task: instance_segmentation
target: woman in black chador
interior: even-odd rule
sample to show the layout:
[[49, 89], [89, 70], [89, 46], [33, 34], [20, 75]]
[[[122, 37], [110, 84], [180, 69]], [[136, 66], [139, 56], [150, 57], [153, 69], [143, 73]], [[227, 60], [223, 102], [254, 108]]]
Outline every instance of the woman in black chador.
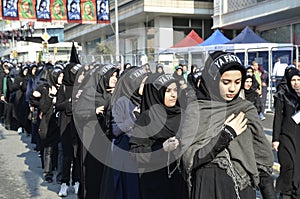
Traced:
[[64, 73], [63, 84], [58, 91], [57, 95], [56, 110], [60, 112], [60, 126], [61, 142], [63, 151], [62, 168], [62, 177], [61, 182], [62, 182], [60, 190], [58, 194], [60, 196], [67, 196], [67, 191], [70, 185], [70, 178], [72, 175], [72, 182], [75, 194], [77, 194], [79, 189], [80, 175], [80, 153], [79, 140], [76, 128], [73, 117], [72, 106], [72, 94], [76, 76], [78, 72], [81, 67], [81, 65], [71, 62], [67, 63], [64, 69]]
[[286, 91], [282, 90], [275, 95], [275, 103], [274, 101], [275, 111], [273, 127], [273, 147], [278, 153], [278, 159], [281, 166], [279, 176], [276, 182], [276, 191], [280, 193], [282, 199], [296, 199], [300, 198], [300, 172], [299, 174], [300, 166], [300, 159], [299, 155], [300, 145], [300, 129], [299, 120], [292, 118], [298, 116], [299, 119], [300, 103], [300, 73], [298, 69], [294, 68], [285, 74], [287, 86]]
[[188, 198], [188, 193], [186, 184], [180, 172], [179, 168], [180, 164], [172, 153], [178, 148], [179, 142], [176, 136], [180, 124], [181, 116], [181, 109], [179, 105], [177, 95], [179, 87], [178, 82], [172, 75], [155, 73], [148, 76], [144, 89], [141, 104], [141, 113], [137, 119], [130, 138], [131, 152], [133, 152], [141, 170], [140, 179], [141, 198], [146, 199], [164, 199], [168, 198], [177, 199], [181, 199]]
[[114, 191], [116, 194], [116, 199], [140, 199], [139, 188], [139, 183], [137, 171], [137, 166], [128, 152], [130, 148], [129, 143], [129, 139], [132, 133], [132, 128], [136, 119], [139, 114], [141, 100], [144, 84], [147, 77], [148, 73], [145, 67], [139, 67], [133, 66], [121, 77], [112, 96], [112, 106], [111, 123], [113, 138], [112, 153], [112, 157], [114, 172]]
[[18, 133], [22, 133], [24, 129], [25, 129], [27, 133], [31, 133], [31, 124], [29, 120], [28, 121], [28, 116], [30, 111], [29, 109], [29, 105], [26, 101], [26, 95], [27, 85], [29, 78], [28, 74], [28, 70], [29, 66], [25, 65], [21, 68], [19, 75], [20, 76], [16, 76], [12, 88], [13, 91], [16, 91], [16, 94], [14, 102], [14, 110], [19, 126]]
[[191, 199], [233, 199], [237, 198], [246, 199], [256, 199], [256, 194], [255, 190], [258, 186], [264, 198], [275, 199], [276, 197], [273, 185], [272, 173], [273, 157], [271, 146], [265, 135], [255, 107], [249, 101], [239, 98], [239, 93], [244, 84], [246, 73], [245, 68], [237, 56], [228, 53], [220, 52], [215, 52], [207, 60], [201, 77], [200, 92], [198, 96], [198, 101], [193, 102], [188, 105], [180, 134], [181, 148], [182, 146], [184, 169], [186, 178], [191, 187]]
[[256, 91], [254, 87], [253, 88], [253, 84], [255, 77], [250, 75], [247, 75], [246, 78], [244, 85], [244, 89], [245, 99], [253, 103], [253, 104], [257, 109], [258, 113], [262, 112], [261, 111], [261, 103], [259, 95]]

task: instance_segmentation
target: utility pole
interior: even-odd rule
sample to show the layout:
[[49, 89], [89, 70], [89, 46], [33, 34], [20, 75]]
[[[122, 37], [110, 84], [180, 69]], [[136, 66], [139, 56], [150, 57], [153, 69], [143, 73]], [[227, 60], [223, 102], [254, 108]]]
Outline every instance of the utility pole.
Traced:
[[120, 57], [119, 46], [119, 31], [118, 16], [118, 0], [115, 0], [115, 29], [116, 45], [116, 61], [119, 62], [120, 60], [119, 55]]

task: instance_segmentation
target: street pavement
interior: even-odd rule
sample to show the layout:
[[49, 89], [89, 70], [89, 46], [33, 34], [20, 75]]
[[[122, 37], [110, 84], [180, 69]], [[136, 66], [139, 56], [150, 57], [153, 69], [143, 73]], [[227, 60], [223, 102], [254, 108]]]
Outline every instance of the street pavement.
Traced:
[[[0, 199], [26, 199], [30, 198], [37, 199], [56, 199], [60, 198], [57, 194], [60, 188], [60, 185], [56, 183], [55, 177], [53, 183], [48, 183], [44, 181], [40, 158], [37, 152], [33, 151], [34, 146], [31, 142], [31, 136], [28, 137], [24, 134], [19, 135], [16, 131], [8, 131], [0, 124]], [[266, 113], [266, 118], [263, 122], [264, 129], [269, 140], [271, 142], [273, 119], [273, 113]], [[274, 172], [274, 177], [278, 176], [279, 167], [275, 155]], [[75, 199], [78, 197], [71, 191], [69, 191], [68, 196], [64, 199]], [[257, 199], [261, 198], [259, 192], [257, 192]], [[55, 170], [53, 175], [56, 176]]]
[[[55, 178], [53, 183], [48, 183], [44, 181], [43, 174], [43, 170], [41, 166], [41, 162], [37, 152], [33, 151], [34, 146], [31, 142], [31, 137], [28, 137], [24, 134], [19, 135], [16, 131], [9, 131], [5, 129], [0, 124], [0, 134], [2, 134], [3, 138], [0, 137], [0, 199], [30, 199], [28, 198], [37, 199], [56, 199], [60, 198], [57, 194], [60, 188], [60, 185], [56, 183]], [[77, 197], [74, 193], [70, 192], [68, 196], [63, 198], [68, 199], [76, 199]], [[54, 170], [54, 176], [56, 173]]]

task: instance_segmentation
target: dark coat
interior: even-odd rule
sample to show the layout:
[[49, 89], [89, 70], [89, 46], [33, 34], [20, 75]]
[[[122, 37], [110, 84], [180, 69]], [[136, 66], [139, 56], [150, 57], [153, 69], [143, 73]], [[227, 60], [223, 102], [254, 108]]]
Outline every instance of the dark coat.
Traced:
[[285, 93], [283, 90], [275, 95], [275, 100], [274, 104], [275, 108], [275, 112], [273, 124], [273, 141], [279, 141], [278, 155], [278, 159], [281, 166], [280, 170], [280, 174], [277, 180], [276, 184], [276, 188], [278, 192], [284, 193], [288, 193], [292, 192], [299, 197], [300, 195], [299, 184], [300, 186], [300, 173], [298, 172], [300, 165], [300, 155], [296, 152], [300, 150], [300, 133], [300, 125], [295, 123], [291, 117], [293, 115], [300, 110], [300, 105], [299, 98], [287, 91]]
[[42, 91], [42, 95], [39, 102], [39, 107], [42, 115], [41, 120], [38, 131], [39, 134], [43, 145], [47, 147], [48, 146], [52, 146], [57, 143], [58, 143], [60, 137], [59, 136], [59, 129], [57, 125], [57, 121], [54, 110], [52, 100], [54, 99], [49, 96], [49, 86], [45, 86]]
[[29, 119], [28, 121], [29, 110], [29, 106], [27, 102], [26, 101], [26, 94], [28, 79], [28, 77], [24, 76], [16, 76], [14, 82], [12, 86], [12, 91], [15, 91], [16, 93], [15, 97], [14, 104], [15, 117], [22, 127], [24, 127], [27, 132], [31, 132], [31, 127]]

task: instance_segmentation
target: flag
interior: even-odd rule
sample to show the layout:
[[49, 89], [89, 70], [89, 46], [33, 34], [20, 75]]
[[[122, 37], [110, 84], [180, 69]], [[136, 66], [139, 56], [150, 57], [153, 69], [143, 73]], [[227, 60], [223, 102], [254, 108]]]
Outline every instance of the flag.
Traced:
[[36, 1], [32, 0], [19, 0], [18, 5], [19, 12], [19, 16], [20, 20], [25, 21], [31, 21], [36, 20], [35, 7]]
[[50, 7], [50, 0], [36, 0], [36, 8], [35, 6], [37, 21], [46, 21], [51, 22]]
[[82, 23], [80, 22], [82, 22], [81, 13], [80, 0], [67, 0], [67, 10], [68, 22]]
[[2, 3], [1, 7], [2, 9], [2, 17], [3, 19], [14, 20], [19, 20], [18, 7], [18, 0], [3, 0]]
[[109, 5], [109, 1], [107, 0], [96, 0], [97, 8], [97, 23], [110, 23], [110, 18]]
[[66, 6], [66, 0], [51, 0], [51, 21], [54, 22], [62, 22], [66, 23], [67, 21], [67, 17]]
[[74, 42], [73, 41], [71, 51], [70, 62], [78, 64], [80, 64], [80, 63], [77, 52]]
[[2, 1], [0, 1], [0, 20], [2, 20]]
[[96, 11], [95, 0], [81, 0], [82, 19], [82, 23], [93, 24], [95, 24], [97, 19]]

